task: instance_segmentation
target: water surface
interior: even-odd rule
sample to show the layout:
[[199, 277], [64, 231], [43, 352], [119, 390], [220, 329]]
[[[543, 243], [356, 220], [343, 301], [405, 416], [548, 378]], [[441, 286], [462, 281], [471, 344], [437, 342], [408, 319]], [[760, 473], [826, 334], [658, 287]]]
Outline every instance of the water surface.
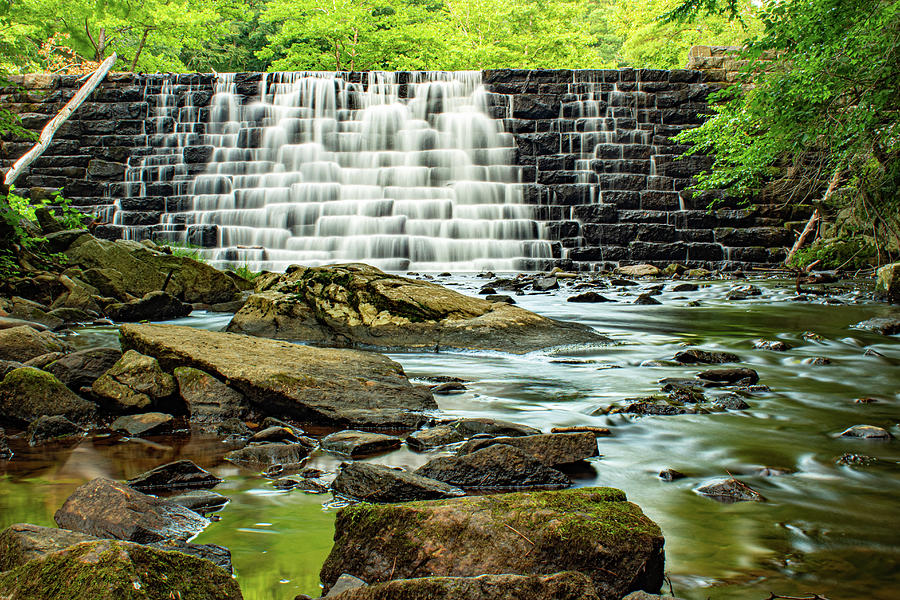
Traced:
[[[789, 301], [794, 292], [788, 282], [754, 282], [767, 290], [763, 296], [736, 303], [723, 300], [732, 283], [717, 282], [690, 293], [662, 293], [660, 306], [635, 306], [625, 290], [601, 290], [620, 304], [577, 304], [564, 301], [573, 291], [515, 297], [519, 305], [548, 316], [587, 323], [613, 338], [615, 345], [599, 348], [575, 348], [517, 356], [495, 353], [391, 353], [413, 379], [452, 375], [469, 381], [465, 394], [436, 397], [446, 415], [498, 417], [549, 430], [552, 426], [593, 425], [610, 427], [614, 435], [599, 440], [601, 457], [591, 462], [593, 472], [579, 473], [575, 485], [607, 485], [620, 488], [661, 526], [666, 539], [667, 572], [676, 595], [686, 599], [725, 598], [757, 600], [773, 592], [784, 595], [820, 594], [832, 598], [894, 599], [900, 582], [900, 539], [897, 514], [900, 485], [899, 443], [836, 439], [836, 433], [861, 422], [884, 427], [899, 437], [900, 340], [850, 328], [866, 318], [899, 314], [896, 308], [868, 302], [848, 288], [840, 304]], [[328, 496], [276, 491], [265, 478], [221, 460], [229, 446], [215, 439], [174, 437], [119, 442], [117, 438], [94, 437], [72, 447], [31, 449], [14, 439], [15, 459], [0, 465], [0, 526], [23, 521], [52, 526], [52, 515], [76, 486], [96, 476], [124, 479], [161, 463], [187, 457], [227, 480], [216, 489], [231, 501], [196, 541], [230, 547], [239, 581], [247, 600], [292, 599], [297, 593], [318, 594], [318, 570], [332, 544], [334, 511]], [[748, 395], [749, 411], [708, 414], [634, 417], [601, 414], [603, 409], [626, 398], [658, 393], [662, 377], [692, 377], [699, 369], [689, 366], [641, 366], [670, 358], [686, 345], [737, 353], [771, 390]], [[731, 472], [769, 499], [763, 503], [721, 504], [693, 493], [693, 487]], [[434, 456], [403, 450], [367, 460], [416, 468]], [[114, 329], [89, 329], [79, 332], [77, 344], [117, 343]], [[870, 467], [839, 467], [833, 459], [844, 453], [862, 453], [881, 460]], [[199, 313], [176, 322], [211, 328], [223, 328], [229, 316]], [[443, 279], [464, 292], [475, 293], [484, 281], [472, 275]], [[758, 338], [783, 340], [794, 348], [787, 352], [755, 350], [752, 342]], [[661, 482], [656, 473], [668, 466], [689, 476], [673, 483]], [[334, 470], [340, 459], [316, 453], [309, 465]], [[769, 478], [753, 474], [759, 467], [777, 467], [794, 473]], [[830, 365], [814, 366], [803, 362], [816, 356], [832, 359]], [[854, 403], [859, 397], [874, 397], [876, 403]]]

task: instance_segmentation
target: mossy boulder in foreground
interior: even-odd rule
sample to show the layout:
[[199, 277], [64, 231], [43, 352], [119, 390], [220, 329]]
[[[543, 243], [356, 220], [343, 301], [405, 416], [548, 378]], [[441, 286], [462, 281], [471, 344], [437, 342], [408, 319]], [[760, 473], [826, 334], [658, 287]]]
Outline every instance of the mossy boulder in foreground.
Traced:
[[242, 598], [237, 582], [223, 569], [209, 561], [180, 553], [161, 550], [123, 541], [102, 540], [79, 543], [64, 550], [47, 554], [6, 572], [0, 573], [0, 598], [14, 598], [18, 600], [165, 600], [173, 598], [184, 600], [236, 600]]
[[397, 580], [350, 590], [336, 596], [335, 600], [507, 600], [511, 598], [518, 600], [599, 600], [590, 578], [579, 572], [564, 572], [546, 576], [528, 576], [507, 574], [472, 577], [429, 577]]
[[296, 268], [277, 278], [268, 277], [260, 280], [256, 291], [228, 325], [229, 331], [264, 337], [338, 345], [358, 344], [390, 348], [467, 349], [525, 353], [554, 346], [603, 343], [609, 340], [584, 325], [553, 320], [504, 302], [493, 302], [464, 295], [438, 284], [387, 274], [364, 263], [310, 268]]
[[77, 423], [91, 422], [96, 417], [96, 405], [78, 396], [51, 374], [31, 367], [23, 367], [11, 371], [0, 383], [0, 416], [5, 420], [26, 426], [43, 415], [51, 416], [61, 415]]
[[900, 262], [889, 264], [878, 269], [876, 277], [875, 294], [875, 298], [881, 300], [896, 304], [900, 304]]
[[619, 490], [608, 488], [582, 488], [570, 490], [485, 496], [385, 505], [362, 503], [344, 508], [337, 514], [334, 546], [321, 571], [321, 579], [328, 587], [346, 572], [372, 584], [388, 580], [435, 576], [472, 577], [488, 574], [548, 575], [565, 571], [580, 571], [592, 580], [598, 599], [617, 600], [632, 590], [658, 591], [662, 584], [664, 560], [663, 538], [657, 525]]

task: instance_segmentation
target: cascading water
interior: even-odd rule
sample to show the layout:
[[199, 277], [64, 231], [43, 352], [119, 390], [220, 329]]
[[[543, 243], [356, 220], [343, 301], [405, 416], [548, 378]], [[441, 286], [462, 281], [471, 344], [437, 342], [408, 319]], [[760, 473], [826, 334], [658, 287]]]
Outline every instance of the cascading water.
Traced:
[[[153, 235], [181, 241], [204, 240], [202, 253], [215, 265], [245, 264], [254, 269], [282, 270], [289, 264], [315, 265], [360, 260], [388, 270], [532, 270], [551, 257], [551, 242], [541, 240], [540, 225], [533, 219], [535, 207], [524, 204], [519, 167], [514, 166], [515, 142], [490, 115], [479, 72], [422, 72], [405, 74], [402, 83], [395, 72], [369, 72], [361, 82], [350, 82], [347, 73], [299, 72], [264, 75], [258, 99], [249, 103], [238, 93], [234, 75], [219, 74], [210, 107], [204, 135], [180, 130], [130, 175], [142, 189], [130, 191], [147, 196], [145, 180], [192, 181], [183, 189], [182, 210], [166, 210]], [[212, 151], [203, 173], [186, 178], [182, 149], [202, 142], [184, 135], [197, 135]], [[164, 109], [160, 117], [182, 122]]]

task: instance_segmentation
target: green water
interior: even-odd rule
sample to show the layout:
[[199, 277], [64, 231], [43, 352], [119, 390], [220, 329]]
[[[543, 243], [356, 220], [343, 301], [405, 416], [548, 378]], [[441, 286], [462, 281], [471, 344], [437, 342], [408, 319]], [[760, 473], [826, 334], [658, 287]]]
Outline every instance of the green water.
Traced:
[[[784, 595], [820, 594], [832, 598], [894, 599], [900, 586], [900, 500], [900, 443], [836, 439], [835, 435], [850, 425], [865, 423], [884, 427], [900, 438], [900, 340], [852, 329], [851, 324], [875, 316], [898, 315], [898, 309], [868, 302], [848, 291], [837, 305], [792, 302], [789, 283], [765, 282], [766, 295], [746, 302], [725, 302], [728, 283], [715, 284], [692, 293], [663, 293], [661, 306], [632, 306], [624, 293], [604, 290], [604, 295], [622, 300], [621, 304], [583, 305], [564, 302], [568, 293], [517, 297], [519, 304], [542, 314], [587, 323], [616, 339], [616, 346], [514, 356], [495, 353], [393, 354], [412, 378], [447, 374], [471, 380], [466, 394], [437, 397], [446, 415], [492, 416], [537, 426], [594, 425], [611, 427], [613, 436], [599, 440], [602, 457], [592, 462], [593, 471], [579, 474], [575, 485], [610, 485], [620, 488], [662, 527], [666, 540], [668, 574], [677, 595], [686, 599], [723, 598], [758, 600], [773, 592]], [[323, 506], [331, 497], [275, 491], [265, 478], [221, 461], [228, 447], [213, 439], [170, 438], [120, 443], [114, 438], [93, 438], [72, 447], [36, 451], [13, 439], [17, 457], [0, 467], [0, 525], [23, 521], [52, 526], [52, 514], [76, 486], [98, 475], [122, 479], [168, 461], [187, 457], [227, 480], [216, 489], [231, 501], [196, 541], [230, 547], [238, 579], [247, 600], [290, 599], [299, 592], [318, 595], [318, 570], [332, 544], [334, 509]], [[658, 392], [661, 377], [692, 377], [696, 367], [641, 366], [643, 362], [668, 359], [686, 344], [735, 352], [771, 389], [748, 397], [749, 411], [660, 417], [593, 416], [595, 411], [621, 399]], [[734, 473], [769, 499], [764, 503], [720, 504], [691, 491], [705, 481]], [[368, 460], [414, 468], [435, 456], [402, 450]], [[879, 466], [839, 467], [833, 459], [848, 451], [879, 458]], [[781, 339], [794, 346], [790, 352], [756, 351], [752, 343], [756, 338]], [[82, 331], [79, 343], [115, 343], [115, 333], [109, 330]], [[200, 315], [183, 321], [202, 327], [220, 328], [228, 319]], [[686, 472], [688, 478], [667, 484], [655, 476], [665, 466]], [[771, 477], [745, 474], [764, 466], [791, 469], [793, 474]], [[452, 281], [461, 291], [473, 293], [483, 281], [465, 276]], [[318, 453], [309, 465], [333, 470], [340, 460]], [[817, 356], [829, 357], [833, 364], [815, 367], [802, 361]], [[854, 398], [876, 397], [876, 404], [856, 404]], [[803, 338], [804, 330], [818, 333], [820, 341]], [[884, 356], [865, 355], [868, 348]]]

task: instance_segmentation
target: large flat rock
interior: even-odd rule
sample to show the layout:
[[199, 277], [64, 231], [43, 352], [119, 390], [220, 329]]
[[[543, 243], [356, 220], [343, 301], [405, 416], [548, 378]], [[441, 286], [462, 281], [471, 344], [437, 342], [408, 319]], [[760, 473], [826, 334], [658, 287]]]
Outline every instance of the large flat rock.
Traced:
[[380, 354], [352, 350], [315, 348], [286, 342], [230, 333], [215, 332], [180, 326], [127, 324], [120, 327], [123, 349], [131, 349], [156, 358], [165, 372], [180, 367], [193, 367], [219, 378], [241, 392], [260, 413], [315, 423], [372, 427], [415, 427], [425, 421], [424, 411], [438, 408], [431, 393], [410, 383], [399, 364]]
[[608, 340], [585, 325], [558, 321], [544, 317], [510, 304], [466, 296], [438, 284], [391, 275], [363, 263], [295, 269], [277, 279], [265, 278], [244, 306], [234, 317], [227, 329], [231, 331], [266, 337], [331, 344], [356, 344], [390, 348], [467, 349], [525, 353], [549, 347], [578, 344], [604, 343]]
[[626, 501], [624, 492], [609, 488], [582, 488], [573, 490], [480, 496], [386, 505], [363, 503], [340, 509], [335, 523], [335, 544], [321, 571], [321, 580], [329, 587], [345, 572], [369, 582], [436, 576], [475, 577], [484, 574], [549, 575], [565, 571], [577, 571], [589, 576], [600, 599], [617, 600], [632, 590], [658, 591], [663, 581], [663, 539], [659, 529], [635, 504]]

